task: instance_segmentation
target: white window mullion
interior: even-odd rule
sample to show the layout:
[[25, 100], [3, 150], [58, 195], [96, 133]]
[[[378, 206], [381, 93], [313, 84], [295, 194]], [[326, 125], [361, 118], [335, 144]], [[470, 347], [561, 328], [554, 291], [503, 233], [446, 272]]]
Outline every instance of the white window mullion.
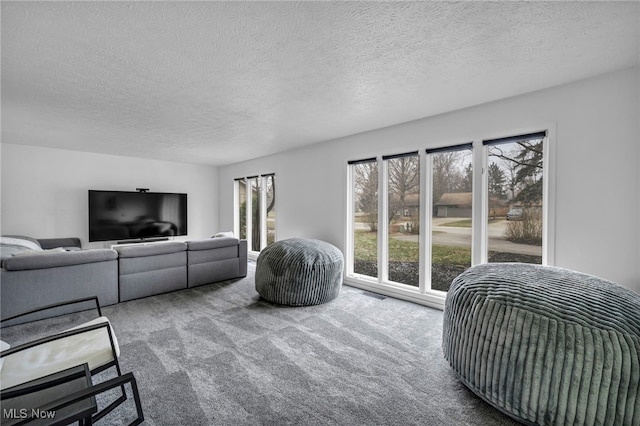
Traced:
[[262, 176], [258, 178], [260, 183], [260, 191], [258, 195], [260, 198], [260, 204], [259, 202], [260, 209], [259, 213], [260, 221], [260, 248], [266, 247], [267, 243], [267, 187], [266, 183], [268, 178]]
[[[388, 282], [388, 263], [389, 259], [388, 246], [389, 223], [388, 200], [388, 166], [387, 161], [379, 161], [379, 173], [378, 192], [379, 212], [378, 217], [379, 221], [378, 226], [378, 278], [379, 282]], [[380, 163], [382, 163], [382, 167], [380, 169]]]
[[473, 158], [472, 207], [472, 260], [471, 264], [475, 265], [487, 262], [488, 232], [488, 180], [486, 171], [488, 166], [486, 147], [483, 147], [481, 140], [474, 141]]
[[350, 276], [354, 274], [355, 250], [355, 244], [354, 240], [355, 236], [355, 213], [356, 209], [355, 204], [354, 190], [355, 186], [355, 180], [354, 165], [347, 165], [347, 183], [348, 187], [346, 193], [346, 203], [347, 209], [346, 224], [345, 253], [348, 255], [345, 267], [345, 275]]
[[422, 293], [431, 289], [431, 270], [432, 266], [431, 233], [431, 219], [433, 210], [432, 201], [432, 188], [430, 175], [432, 177], [432, 159], [424, 150], [420, 150], [420, 165], [425, 164], [421, 166], [420, 185], [420, 205], [419, 222], [420, 226], [419, 237], [419, 253], [421, 254], [419, 260], [419, 288]]
[[252, 222], [253, 220], [252, 213], [253, 209], [252, 202], [253, 185], [251, 179], [247, 179], [246, 202], [246, 236], [248, 244], [248, 251], [256, 251], [252, 244], [253, 238], [252, 239], [253, 230], [253, 226]]
[[240, 200], [240, 181], [234, 179], [234, 198], [233, 202], [234, 210], [233, 208], [234, 215], [233, 220], [234, 226], [233, 231], [235, 236], [240, 237], [240, 214], [239, 210]]
[[543, 239], [542, 264], [551, 266], [555, 265], [555, 179], [555, 157], [555, 125], [549, 125], [547, 128], [547, 135], [544, 139], [543, 144]]

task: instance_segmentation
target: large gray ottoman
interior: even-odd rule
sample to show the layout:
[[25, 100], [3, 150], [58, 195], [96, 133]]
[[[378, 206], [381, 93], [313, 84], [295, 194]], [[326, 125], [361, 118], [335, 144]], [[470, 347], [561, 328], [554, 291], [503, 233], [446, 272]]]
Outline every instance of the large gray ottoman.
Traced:
[[443, 329], [443, 354], [465, 385], [489, 403], [516, 419], [529, 424], [560, 425], [572, 424], [587, 425], [640, 425], [640, 295], [622, 286], [588, 275], [560, 268], [525, 264], [483, 264], [469, 269], [454, 280], [446, 298]]
[[338, 296], [342, 282], [343, 266], [344, 262], [342, 253], [334, 245], [318, 240], [294, 238], [275, 242], [261, 251], [257, 261], [255, 279], [256, 291], [265, 299], [274, 303], [292, 306], [305, 306], [322, 304], [332, 300]]

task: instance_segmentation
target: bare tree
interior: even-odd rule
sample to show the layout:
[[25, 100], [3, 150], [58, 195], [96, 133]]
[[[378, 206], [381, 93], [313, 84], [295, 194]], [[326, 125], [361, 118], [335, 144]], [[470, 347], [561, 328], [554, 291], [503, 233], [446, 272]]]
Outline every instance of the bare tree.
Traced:
[[543, 193], [542, 189], [543, 179], [543, 139], [532, 139], [530, 140], [519, 141], [506, 145], [497, 145], [490, 148], [489, 155], [502, 160], [503, 166], [510, 174], [509, 190], [511, 194], [511, 201], [522, 203], [524, 209], [518, 221], [510, 221], [506, 232], [506, 236], [508, 240], [520, 243], [542, 245], [542, 212], [541, 205]]
[[504, 199], [505, 195], [505, 187], [507, 180], [505, 172], [495, 163], [491, 163], [488, 168], [488, 178], [489, 194], [493, 194]]
[[[512, 200], [521, 202], [526, 205], [532, 205], [540, 202], [542, 197], [543, 148], [543, 139], [534, 139], [515, 142], [515, 147], [508, 150], [503, 146], [497, 145], [490, 148], [489, 155], [501, 159], [511, 175], [510, 190], [512, 194]], [[513, 146], [512, 143], [507, 146]]]
[[365, 214], [366, 219], [371, 231], [377, 231], [378, 219], [378, 162], [357, 163], [354, 168], [354, 178], [355, 192], [357, 196], [356, 204], [358, 209]]
[[418, 155], [411, 155], [388, 160], [388, 182], [389, 198], [388, 202], [389, 206], [389, 224], [395, 217], [397, 211], [403, 212], [408, 207], [406, 200], [408, 195], [419, 193], [420, 179], [420, 174], [419, 159]]
[[435, 214], [435, 204], [441, 198], [443, 194], [450, 192], [471, 192], [472, 171], [469, 163], [466, 168], [461, 165], [468, 153], [463, 151], [450, 151], [434, 154], [433, 157], [433, 174], [432, 179], [433, 189], [432, 198]]

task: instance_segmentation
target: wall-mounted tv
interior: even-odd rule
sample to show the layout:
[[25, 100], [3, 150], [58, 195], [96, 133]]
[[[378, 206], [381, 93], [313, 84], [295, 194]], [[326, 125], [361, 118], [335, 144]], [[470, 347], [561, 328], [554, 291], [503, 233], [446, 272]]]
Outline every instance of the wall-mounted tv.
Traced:
[[140, 192], [89, 190], [88, 198], [89, 212], [89, 241], [143, 240], [156, 238], [187, 235], [187, 194], [177, 193]]

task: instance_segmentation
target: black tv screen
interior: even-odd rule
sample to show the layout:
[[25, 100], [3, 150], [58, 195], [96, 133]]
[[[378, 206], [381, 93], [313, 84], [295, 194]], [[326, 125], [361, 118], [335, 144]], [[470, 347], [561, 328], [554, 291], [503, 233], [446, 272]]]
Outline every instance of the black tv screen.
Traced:
[[89, 241], [109, 241], [130, 240], [187, 235], [187, 194], [178, 193], [135, 192], [115, 191], [89, 190]]

